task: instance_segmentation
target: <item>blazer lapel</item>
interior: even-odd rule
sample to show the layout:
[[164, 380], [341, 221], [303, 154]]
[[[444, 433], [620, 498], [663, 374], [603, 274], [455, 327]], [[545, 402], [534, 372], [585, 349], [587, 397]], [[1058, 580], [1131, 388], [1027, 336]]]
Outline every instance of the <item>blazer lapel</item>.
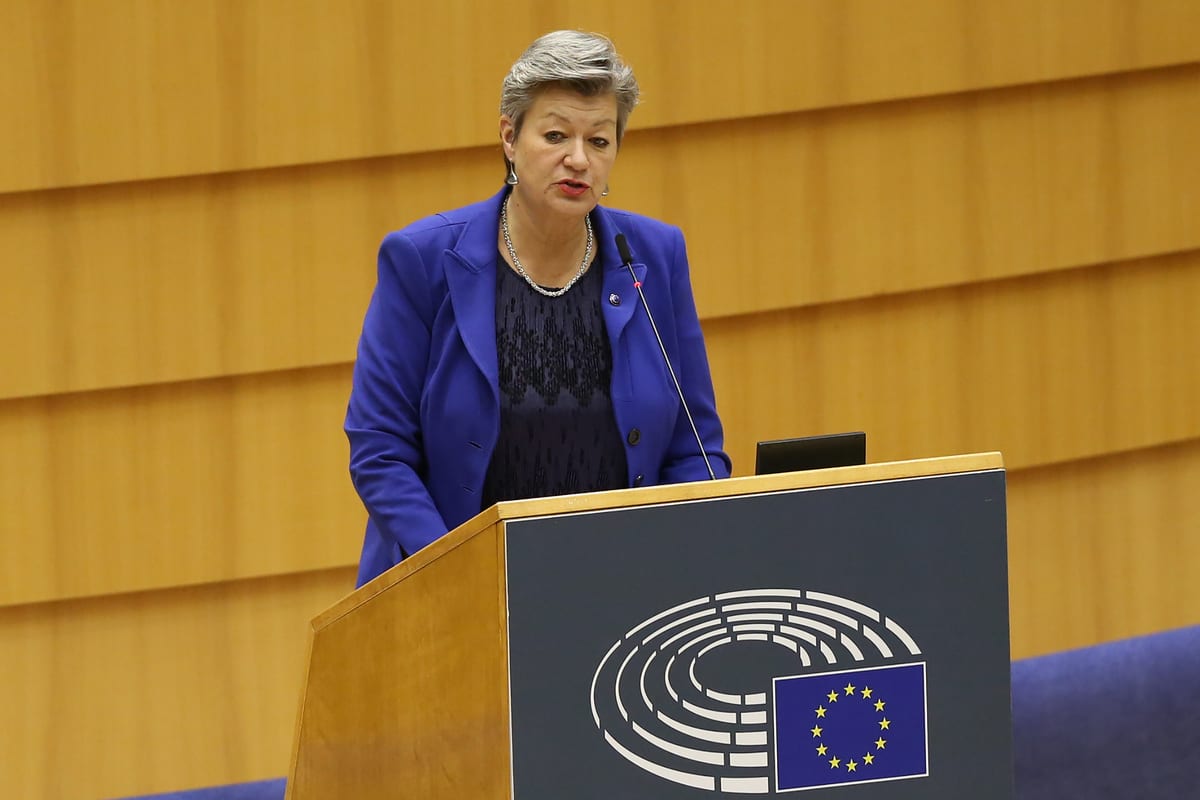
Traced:
[[462, 235], [453, 249], [445, 251], [447, 258], [446, 278], [457, 325], [467, 351], [498, 397], [498, 366], [495, 335], [495, 318], [497, 235], [500, 203], [505, 193], [501, 192], [481, 205], [480, 213], [468, 219]]
[[[613, 376], [610, 389], [613, 401], [625, 404], [632, 402], [634, 391], [629, 353], [630, 343], [626, 335], [629, 323], [638, 312], [640, 300], [633, 278], [621, 260], [614, 241], [617, 234], [622, 232], [611, 215], [602, 208], [597, 207], [593, 220], [597, 237], [601, 244], [600, 253], [603, 281], [602, 311], [613, 358]], [[644, 281], [647, 271], [646, 265], [638, 261], [634, 252], [633, 270], [638, 282]]]
[[[618, 352], [617, 348], [626, 327], [636, 312], [640, 303], [633, 279], [622, 262], [614, 242], [616, 235], [622, 232], [608, 212], [598, 207], [594, 216], [594, 223], [597, 239], [601, 243], [600, 254], [602, 259], [604, 296], [602, 306], [610, 343], [614, 353]], [[639, 262], [635, 252], [632, 266], [638, 282], [644, 281], [647, 269], [644, 263]], [[617, 305], [612, 302], [613, 296], [617, 297]]]

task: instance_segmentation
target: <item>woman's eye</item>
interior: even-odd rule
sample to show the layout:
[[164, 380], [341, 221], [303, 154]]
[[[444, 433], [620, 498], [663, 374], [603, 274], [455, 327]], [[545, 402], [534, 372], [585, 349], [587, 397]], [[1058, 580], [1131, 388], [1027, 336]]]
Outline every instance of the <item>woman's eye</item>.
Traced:
[[551, 143], [557, 143], [562, 141], [565, 137], [561, 132], [555, 131], [551, 131], [546, 134], [545, 137], [546, 140]]
[[605, 148], [609, 145], [609, 141], [605, 138], [601, 137], [594, 137], [592, 140], [593, 145], [599, 148]]

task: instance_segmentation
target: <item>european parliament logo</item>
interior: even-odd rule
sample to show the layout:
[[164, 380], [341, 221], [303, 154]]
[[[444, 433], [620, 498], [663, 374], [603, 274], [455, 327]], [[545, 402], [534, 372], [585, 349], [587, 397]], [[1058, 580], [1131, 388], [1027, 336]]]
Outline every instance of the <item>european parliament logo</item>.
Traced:
[[[897, 621], [860, 602], [824, 592], [786, 588], [764, 588], [713, 594], [670, 607], [636, 624], [610, 647], [591, 677], [591, 717], [608, 745], [627, 762], [666, 781], [714, 793], [763, 795], [928, 776], [925, 664], [916, 641]], [[709, 660], [746, 665], [734, 674], [707, 669]], [[768, 660], [774, 667], [767, 673], [756, 668]]]
[[928, 772], [925, 688], [925, 663], [866, 669], [848, 670], [774, 679], [776, 782], [778, 792], [926, 776]]

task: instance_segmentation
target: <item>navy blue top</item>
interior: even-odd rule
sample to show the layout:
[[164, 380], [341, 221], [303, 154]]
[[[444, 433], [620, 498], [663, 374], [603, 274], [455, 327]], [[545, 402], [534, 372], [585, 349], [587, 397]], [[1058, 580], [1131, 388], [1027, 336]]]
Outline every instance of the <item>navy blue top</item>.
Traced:
[[602, 272], [595, 264], [561, 297], [553, 298], [538, 294], [499, 257], [495, 316], [500, 398], [500, 431], [483, 486], [482, 509], [498, 501], [624, 488], [628, 485], [626, 455], [611, 403], [612, 355], [602, 312]]

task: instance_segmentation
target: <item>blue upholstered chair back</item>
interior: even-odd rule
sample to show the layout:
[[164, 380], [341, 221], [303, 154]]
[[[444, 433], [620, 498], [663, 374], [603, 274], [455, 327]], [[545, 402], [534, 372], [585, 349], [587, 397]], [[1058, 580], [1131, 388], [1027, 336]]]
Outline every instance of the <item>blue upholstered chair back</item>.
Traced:
[[279, 778], [263, 781], [190, 790], [128, 799], [130, 800], [283, 800], [285, 793], [285, 778]]
[[1136, 800], [1200, 798], [1200, 625], [1016, 662], [1012, 669], [1013, 732], [1016, 800]]

